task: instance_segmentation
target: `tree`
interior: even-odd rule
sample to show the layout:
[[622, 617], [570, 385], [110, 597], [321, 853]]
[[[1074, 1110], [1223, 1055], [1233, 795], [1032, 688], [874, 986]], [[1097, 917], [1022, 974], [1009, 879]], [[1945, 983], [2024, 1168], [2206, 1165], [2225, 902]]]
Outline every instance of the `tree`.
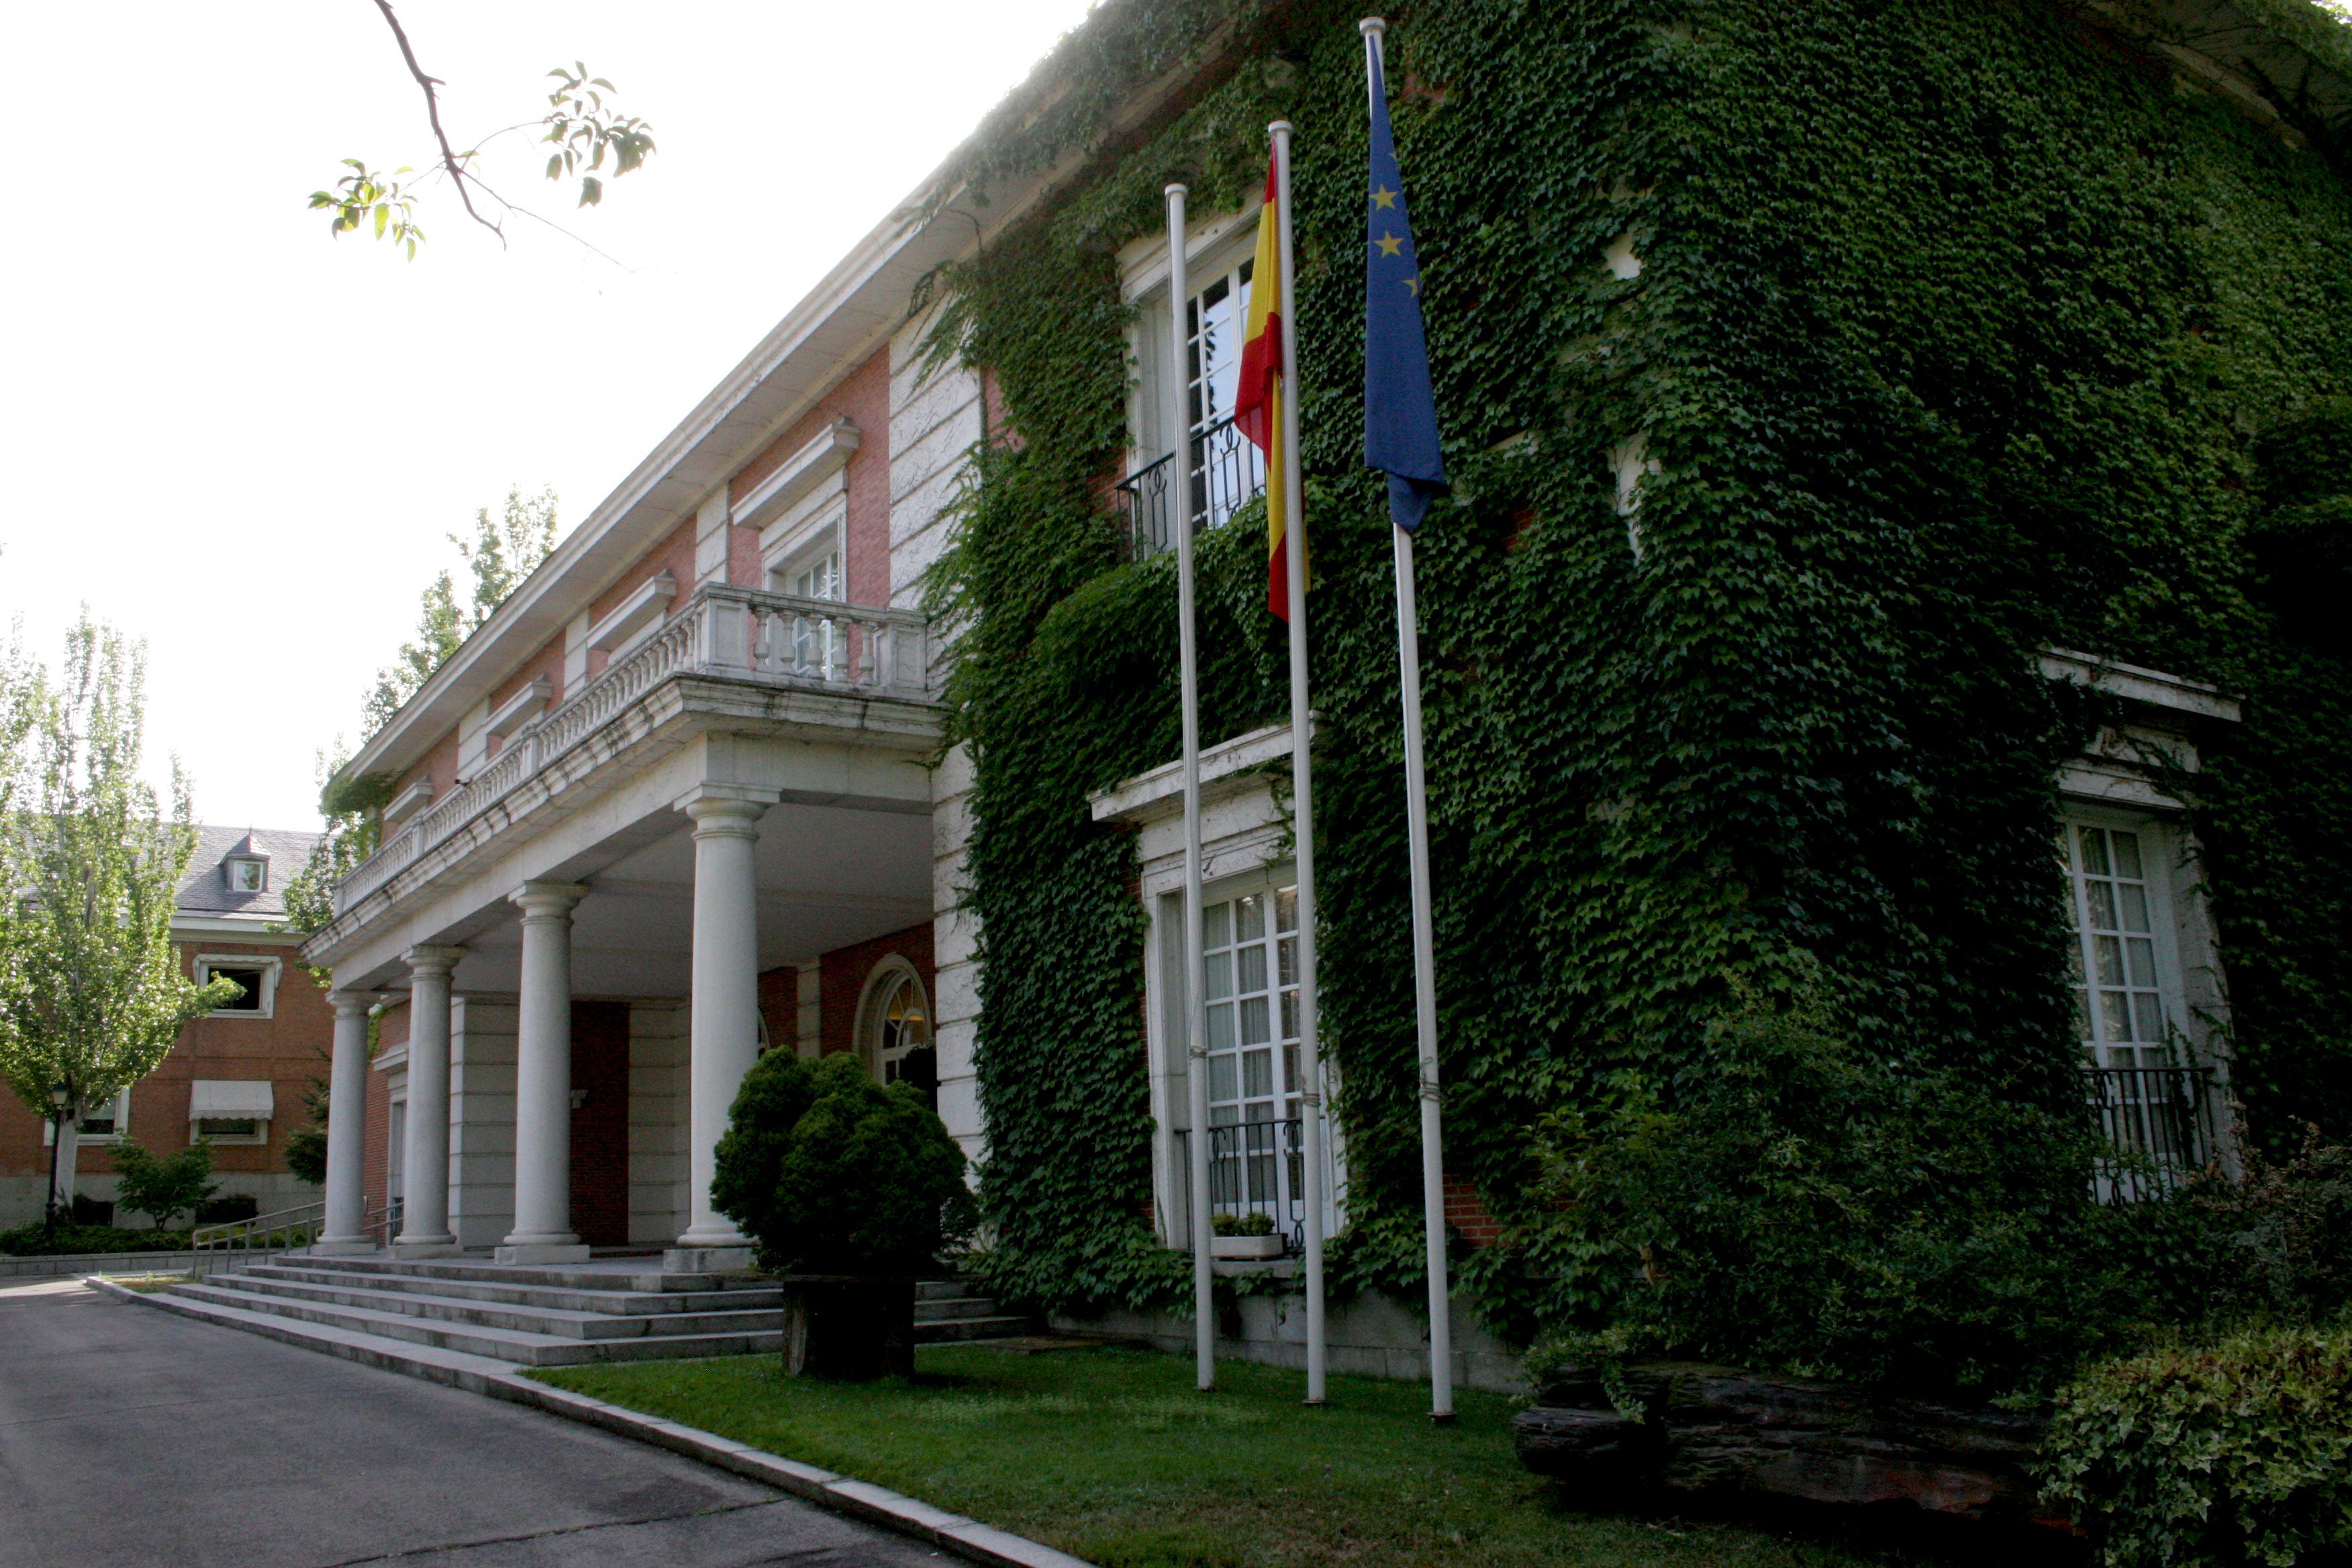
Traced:
[[[371, 736], [394, 716], [554, 549], [559, 500], [551, 488], [528, 498], [512, 486], [498, 516], [478, 508], [472, 539], [448, 534], [472, 586], [461, 606], [454, 571], [444, 569], [422, 593], [415, 635], [378, 674], [363, 702], [363, 732]], [[332, 887], [373, 853], [378, 842], [374, 810], [387, 800], [394, 778], [372, 776], [342, 784], [335, 782], [348, 756], [339, 742], [332, 752], [321, 750], [318, 761], [324, 832], [285, 890], [286, 929], [306, 933], [319, 931], [332, 918]], [[331, 977], [321, 970], [312, 975], [323, 986]]]
[[[299, 1097], [310, 1121], [289, 1135], [283, 1150], [288, 1171], [302, 1181], [313, 1186], [323, 1186], [326, 1179], [328, 1142], [327, 1130], [331, 1110], [331, 1079], [312, 1075]], [[314, 1048], [317, 1055], [331, 1064], [331, 1053]]]
[[155, 1229], [169, 1228], [172, 1219], [181, 1213], [192, 1213], [211, 1200], [218, 1189], [212, 1178], [212, 1152], [209, 1142], [201, 1140], [167, 1156], [158, 1157], [135, 1139], [125, 1137], [114, 1148], [114, 1164], [119, 1176], [117, 1206], [122, 1210], [148, 1214]]
[[[543, 172], [551, 182], [579, 176], [579, 207], [602, 204], [606, 158], [615, 179], [636, 170], [656, 149], [649, 123], [608, 106], [605, 96], [616, 90], [608, 79], [590, 76], [583, 62], [548, 72], [559, 84], [548, 99], [551, 110], [539, 120], [505, 127], [462, 153], [454, 148], [441, 122], [437, 89], [445, 83], [425, 71], [389, 0], [373, 0], [391, 30], [404, 65], [425, 96], [428, 122], [438, 153], [425, 179], [445, 175], [472, 219], [504, 241], [503, 220], [485, 216], [473, 199], [478, 192], [505, 212], [527, 216], [577, 239], [560, 226], [509, 201], [482, 180], [479, 166], [481, 146], [516, 131], [540, 130], [540, 143], [553, 146]], [[310, 207], [330, 211], [331, 236], [372, 226], [374, 237], [402, 246], [412, 261], [426, 235], [415, 219], [415, 170], [406, 166], [386, 173], [371, 168], [362, 159], [344, 158], [349, 173], [309, 197]]]
[[13, 892], [0, 916], [0, 1078], [37, 1114], [56, 1123], [58, 1178], [50, 1202], [72, 1189], [74, 1127], [80, 1110], [103, 1104], [160, 1064], [187, 1021], [241, 994], [233, 980], [196, 985], [183, 973], [170, 936], [176, 889], [195, 846], [188, 783], [173, 761], [168, 809], [142, 776], [144, 647], [90, 622], [86, 612], [68, 634], [58, 678], [20, 670], [9, 703], [19, 716], [8, 771], [16, 775], [0, 836], [0, 884]]
[[461, 608], [452, 573], [444, 569], [422, 593], [415, 640], [402, 645], [393, 663], [380, 671], [365, 703], [366, 733], [373, 734], [393, 716], [520, 584], [554, 547], [558, 500], [551, 488], [527, 499], [513, 486], [497, 520], [487, 507], [478, 510], [472, 541], [448, 534], [473, 582], [467, 606]]

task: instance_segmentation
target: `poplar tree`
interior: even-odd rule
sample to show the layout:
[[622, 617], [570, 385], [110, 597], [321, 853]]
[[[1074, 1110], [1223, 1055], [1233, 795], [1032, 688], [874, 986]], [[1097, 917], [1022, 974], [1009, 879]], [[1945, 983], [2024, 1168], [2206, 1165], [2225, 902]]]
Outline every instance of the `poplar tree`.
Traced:
[[62, 666], [55, 681], [13, 654], [0, 675], [0, 719], [11, 726], [0, 852], [5, 910], [0, 911], [0, 1077], [35, 1113], [55, 1123], [58, 1178], [51, 1195], [71, 1190], [74, 1124], [82, 1111], [104, 1104], [163, 1062], [186, 1022], [241, 994], [232, 980], [196, 985], [183, 972], [171, 939], [177, 886], [196, 847], [189, 785], [175, 759], [171, 766], [168, 805], [142, 777], [144, 649], [85, 615], [68, 633]]

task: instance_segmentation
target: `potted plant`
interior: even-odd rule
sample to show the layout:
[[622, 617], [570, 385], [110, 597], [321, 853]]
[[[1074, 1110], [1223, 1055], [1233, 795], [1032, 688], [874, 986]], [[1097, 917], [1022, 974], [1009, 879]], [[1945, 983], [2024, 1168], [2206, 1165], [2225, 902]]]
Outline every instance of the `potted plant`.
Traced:
[[760, 1266], [779, 1275], [786, 1298], [785, 1367], [788, 1373], [852, 1380], [912, 1374], [915, 1282], [946, 1246], [967, 1234], [974, 1219], [962, 1152], [911, 1084], [880, 1086], [850, 1054], [811, 1060], [772, 1049], [748, 1072], [732, 1108], [730, 1129], [718, 1144], [713, 1204], [742, 1225], [757, 1244]]
[[1279, 1258], [1286, 1253], [1286, 1238], [1276, 1233], [1272, 1215], [1259, 1210], [1238, 1215], [1220, 1214], [1213, 1215], [1212, 1256], [1216, 1258], [1257, 1260]]

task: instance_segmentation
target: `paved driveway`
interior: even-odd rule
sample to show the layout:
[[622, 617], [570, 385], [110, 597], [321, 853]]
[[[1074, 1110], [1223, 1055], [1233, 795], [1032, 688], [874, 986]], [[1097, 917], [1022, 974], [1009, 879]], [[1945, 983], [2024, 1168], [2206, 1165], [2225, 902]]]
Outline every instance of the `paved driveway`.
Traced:
[[796, 1568], [941, 1568], [943, 1554], [677, 1456], [546, 1415], [105, 1297], [70, 1281], [0, 1289], [0, 1568], [315, 1568], [395, 1560], [404, 1568], [733, 1568], [787, 1563]]

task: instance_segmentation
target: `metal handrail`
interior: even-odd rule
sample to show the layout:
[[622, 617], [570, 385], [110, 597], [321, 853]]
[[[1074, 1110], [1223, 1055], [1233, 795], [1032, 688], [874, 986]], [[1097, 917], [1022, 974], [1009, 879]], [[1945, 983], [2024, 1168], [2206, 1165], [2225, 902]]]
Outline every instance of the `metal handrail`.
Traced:
[[2095, 1165], [2094, 1187], [2106, 1202], [2129, 1202], [2159, 1194], [2217, 1163], [2221, 1154], [2211, 1072], [2204, 1068], [2085, 1068], [2086, 1097], [2110, 1152]]
[[[1265, 478], [1264, 456], [1241, 434], [1228, 416], [1189, 437], [1190, 468], [1185, 509], [1195, 531], [1223, 523], [1248, 501], [1264, 493]], [[1119, 497], [1123, 549], [1128, 560], [1141, 560], [1174, 548], [1175, 541], [1167, 497], [1174, 476], [1171, 453], [1142, 466], [1113, 487]]]
[[381, 1207], [370, 1211], [362, 1229], [368, 1235], [380, 1237], [379, 1245], [388, 1247], [403, 1217], [404, 1201], [393, 1198]]
[[217, 1249], [244, 1252], [289, 1250], [315, 1243], [324, 1222], [325, 1203], [319, 1202], [247, 1218], [197, 1227], [191, 1234], [191, 1249], [199, 1251]]
[[[1294, 1119], [1278, 1121], [1254, 1121], [1210, 1127], [1210, 1209], [1212, 1215], [1267, 1213], [1294, 1252], [1304, 1248], [1304, 1155], [1300, 1121]], [[1189, 1208], [1189, 1129], [1173, 1130], [1177, 1173]], [[1288, 1171], [1277, 1173], [1275, 1162], [1286, 1161]]]

